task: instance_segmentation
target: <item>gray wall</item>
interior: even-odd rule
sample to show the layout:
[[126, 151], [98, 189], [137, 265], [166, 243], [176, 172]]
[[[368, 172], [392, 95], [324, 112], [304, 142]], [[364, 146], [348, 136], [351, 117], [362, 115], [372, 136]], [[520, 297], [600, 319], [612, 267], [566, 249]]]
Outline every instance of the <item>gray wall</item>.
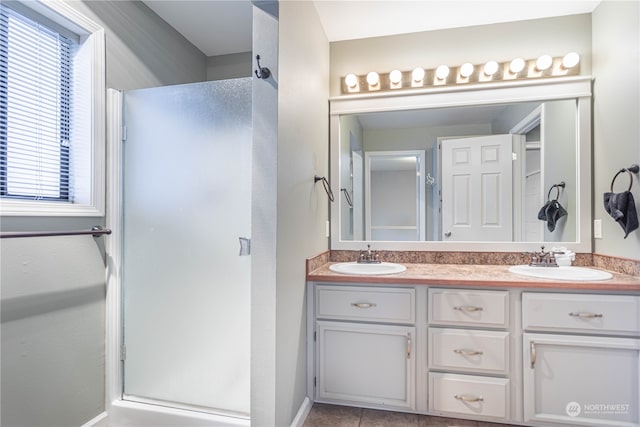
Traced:
[[[1, 410], [2, 426], [65, 426], [80, 425], [104, 411], [105, 339], [105, 277], [102, 240], [86, 237], [71, 237], [18, 239], [2, 240], [0, 244], [1, 256], [0, 262], [2, 307], [1, 384], [2, 406]], [[72, 6], [106, 29], [107, 85], [114, 88], [129, 89], [203, 81], [206, 77], [206, 57], [141, 2], [119, 1], [71, 2]], [[104, 218], [24, 218], [2, 217], [2, 231], [82, 229], [103, 223]]]
[[252, 52], [244, 52], [242, 53], [230, 54], [211, 57], [207, 57], [207, 71], [206, 76], [207, 80], [219, 80], [246, 77], [252, 77], [253, 57]]
[[[328, 218], [328, 199], [320, 183], [314, 185], [314, 175], [328, 177], [328, 146], [329, 44], [320, 23], [315, 7], [310, 2], [280, 2], [279, 40], [278, 123], [277, 273], [276, 384], [276, 413], [275, 426], [289, 425], [306, 396], [306, 342], [305, 259], [328, 249], [328, 240], [325, 236], [325, 222]], [[334, 195], [338, 195], [338, 188], [333, 188]]]
[[[640, 260], [640, 230], [636, 230], [625, 239], [622, 229], [606, 212], [603, 207], [603, 193], [609, 191], [612, 178], [619, 169], [629, 167], [633, 162], [640, 165], [640, 77], [640, 3], [636, 1], [616, 1], [604, 0], [593, 13], [593, 48], [594, 96], [593, 118], [594, 146], [593, 156], [594, 208], [594, 218], [602, 220], [603, 239], [595, 239], [594, 252], [607, 255], [611, 255]], [[632, 192], [636, 202], [636, 209], [640, 212], [640, 175], [635, 175]], [[619, 192], [628, 189], [629, 177], [625, 174], [617, 179], [614, 191]]]

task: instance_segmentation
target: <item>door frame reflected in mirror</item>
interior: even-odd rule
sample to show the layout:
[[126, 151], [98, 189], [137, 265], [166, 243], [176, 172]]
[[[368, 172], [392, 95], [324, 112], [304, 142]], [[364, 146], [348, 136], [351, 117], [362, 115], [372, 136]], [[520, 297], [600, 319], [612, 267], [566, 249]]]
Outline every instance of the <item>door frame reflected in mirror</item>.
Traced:
[[[510, 103], [537, 102], [572, 99], [576, 101], [576, 140], [575, 179], [576, 184], [574, 217], [576, 238], [571, 241], [553, 242], [552, 246], [564, 246], [576, 252], [591, 252], [592, 245], [591, 180], [591, 76], [578, 76], [551, 80], [521, 81], [469, 86], [419, 90], [400, 94], [391, 93], [341, 96], [330, 99], [330, 125], [331, 179], [333, 184], [342, 187], [347, 181], [340, 169], [350, 156], [340, 152], [340, 117], [346, 115], [380, 112], [455, 107], [469, 107]], [[386, 241], [374, 240], [375, 249], [419, 251], [449, 251], [510, 252], [538, 250], [545, 241], [525, 242], [448, 241]], [[340, 235], [343, 220], [349, 221], [350, 209], [341, 201], [331, 205], [331, 249], [354, 250], [361, 249], [367, 240], [349, 240]]]

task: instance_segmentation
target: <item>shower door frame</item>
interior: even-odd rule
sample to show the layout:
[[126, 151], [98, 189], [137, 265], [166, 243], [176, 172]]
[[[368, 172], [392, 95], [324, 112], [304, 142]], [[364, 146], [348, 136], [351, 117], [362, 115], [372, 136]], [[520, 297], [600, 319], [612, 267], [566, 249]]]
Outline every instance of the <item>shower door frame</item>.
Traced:
[[163, 406], [162, 402], [152, 403], [134, 402], [123, 398], [124, 385], [122, 351], [123, 335], [122, 278], [121, 274], [122, 264], [123, 223], [122, 210], [122, 155], [123, 127], [123, 92], [113, 89], [107, 89], [107, 167], [106, 226], [114, 232], [105, 237], [106, 271], [107, 284], [105, 316], [106, 320], [105, 363], [106, 376], [105, 409], [113, 425], [123, 425], [118, 422], [120, 418], [134, 424], [151, 421], [160, 414], [164, 422], [170, 421], [187, 427], [194, 426], [250, 426], [250, 417], [200, 412], [187, 406]]

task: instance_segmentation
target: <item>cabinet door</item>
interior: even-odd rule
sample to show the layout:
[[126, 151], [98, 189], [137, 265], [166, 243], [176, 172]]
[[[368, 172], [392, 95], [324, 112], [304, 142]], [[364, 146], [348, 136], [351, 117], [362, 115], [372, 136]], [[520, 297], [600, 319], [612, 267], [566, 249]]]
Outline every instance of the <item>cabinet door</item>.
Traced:
[[385, 325], [371, 325], [317, 321], [317, 362], [316, 395], [318, 401], [336, 401], [356, 403], [362, 403], [407, 409], [414, 409], [415, 328]]
[[543, 421], [573, 425], [598, 426], [639, 426], [640, 420], [640, 339], [564, 335], [524, 334], [523, 344], [524, 348], [523, 380], [524, 384], [524, 422]]

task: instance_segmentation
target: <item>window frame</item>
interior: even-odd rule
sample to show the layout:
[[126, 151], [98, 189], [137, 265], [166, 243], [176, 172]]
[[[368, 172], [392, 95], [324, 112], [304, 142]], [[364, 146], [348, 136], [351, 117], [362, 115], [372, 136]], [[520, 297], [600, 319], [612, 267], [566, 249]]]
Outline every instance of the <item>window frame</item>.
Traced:
[[83, 216], [88, 217], [105, 216], [105, 181], [106, 95], [105, 38], [104, 29], [61, 0], [39, 0], [25, 2], [8, 1], [6, 5], [29, 9], [78, 36], [79, 43], [74, 59], [74, 92], [76, 96], [74, 102], [74, 133], [81, 155], [75, 156], [73, 184], [75, 196], [74, 202], [61, 201], [0, 198], [0, 216]]

